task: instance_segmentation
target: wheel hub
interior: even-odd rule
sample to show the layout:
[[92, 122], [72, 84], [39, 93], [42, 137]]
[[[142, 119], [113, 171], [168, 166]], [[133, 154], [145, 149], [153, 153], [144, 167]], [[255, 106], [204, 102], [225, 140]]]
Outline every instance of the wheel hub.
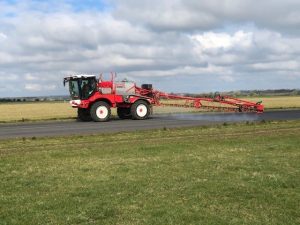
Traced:
[[137, 115], [140, 117], [145, 117], [147, 113], [147, 107], [143, 104], [141, 104], [137, 106]]
[[99, 106], [96, 111], [96, 114], [98, 118], [103, 119], [107, 117], [108, 113], [108, 109], [104, 106]]

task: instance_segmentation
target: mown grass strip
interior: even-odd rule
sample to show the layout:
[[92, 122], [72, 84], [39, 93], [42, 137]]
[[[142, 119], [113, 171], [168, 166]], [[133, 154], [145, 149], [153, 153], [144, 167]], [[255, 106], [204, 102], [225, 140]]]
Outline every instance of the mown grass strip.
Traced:
[[279, 122], [261, 123], [163, 130], [84, 136], [76, 136], [56, 138], [30, 138], [0, 141], [0, 224], [208, 224], [299, 224], [300, 180], [300, 137], [299, 121]]

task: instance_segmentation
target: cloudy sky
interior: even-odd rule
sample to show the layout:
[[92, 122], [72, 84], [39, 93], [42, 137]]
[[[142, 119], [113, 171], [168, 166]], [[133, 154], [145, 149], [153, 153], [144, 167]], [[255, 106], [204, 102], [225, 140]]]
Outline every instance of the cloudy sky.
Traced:
[[260, 1], [246, 0], [108, 0], [65, 0], [61, 1], [49, 0], [42, 1], [32, 0], [0, 0], [0, 97], [15, 96], [58, 95], [68, 93], [62, 84], [62, 78], [66, 75], [82, 73], [93, 74], [106, 73], [108, 78], [110, 70], [117, 72], [119, 80], [126, 77], [139, 83], [152, 83], [158, 89], [171, 92], [198, 92], [254, 89], [300, 88], [300, 0], [264, 0]]

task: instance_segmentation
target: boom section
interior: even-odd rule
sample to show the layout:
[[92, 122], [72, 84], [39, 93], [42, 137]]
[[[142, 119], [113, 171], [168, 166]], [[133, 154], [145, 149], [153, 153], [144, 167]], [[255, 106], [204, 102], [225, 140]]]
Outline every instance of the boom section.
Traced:
[[223, 96], [219, 94], [215, 94], [215, 96], [211, 97], [192, 97], [181, 95], [171, 94], [155, 90], [148, 90], [140, 88], [137, 88], [137, 92], [143, 95], [153, 97], [156, 106], [162, 106], [177, 107], [192, 108], [201, 109], [209, 111], [246, 112], [250, 112], [263, 113], [264, 109], [264, 105], [261, 104], [261, 102], [256, 102], [256, 103], [249, 101], [236, 98], [228, 96]]

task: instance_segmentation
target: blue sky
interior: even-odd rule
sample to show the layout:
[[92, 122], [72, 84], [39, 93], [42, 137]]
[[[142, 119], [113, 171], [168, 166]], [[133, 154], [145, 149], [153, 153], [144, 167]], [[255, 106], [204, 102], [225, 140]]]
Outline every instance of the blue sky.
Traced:
[[28, 10], [35, 10], [40, 11], [46, 13], [46, 12], [61, 11], [63, 6], [68, 8], [72, 11], [76, 12], [87, 11], [95, 10], [100, 11], [105, 11], [110, 9], [113, 5], [104, 0], [66, 0], [62, 1], [48, 0], [43, 1], [39, 0], [31, 0], [27, 1], [21, 0], [3, 0], [4, 3], [11, 6], [16, 6], [20, 4], [22, 4], [27, 7]]
[[22, 0], [1, 0], [0, 5], [0, 97], [54, 95], [67, 94], [67, 90], [62, 85], [62, 78], [67, 75], [82, 73], [94, 74], [105, 73], [108, 78], [111, 71], [117, 72], [119, 79], [126, 78], [142, 83], [153, 83], [154, 87], [169, 92], [200, 92], [256, 89], [300, 88], [300, 31], [300, 2], [295, 0], [282, 1], [276, 0], [265, 0], [256, 5], [250, 0], [213, 0], [209, 1], [201, 0], [86, 0], [44, 1]]

